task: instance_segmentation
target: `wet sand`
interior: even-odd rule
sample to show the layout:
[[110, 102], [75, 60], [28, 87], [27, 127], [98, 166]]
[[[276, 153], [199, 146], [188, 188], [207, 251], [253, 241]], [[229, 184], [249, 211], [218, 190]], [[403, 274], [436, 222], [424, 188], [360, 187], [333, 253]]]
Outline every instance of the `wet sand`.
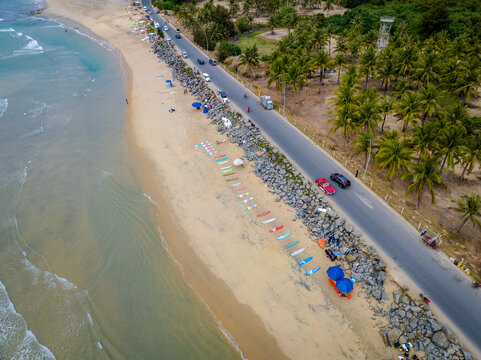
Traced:
[[[224, 328], [232, 335], [245, 357], [252, 359], [273, 359], [314, 357], [322, 359], [379, 359], [392, 357], [385, 348], [376, 329], [379, 321], [372, 319], [369, 303], [355, 293], [352, 300], [339, 299], [327, 282], [325, 271], [330, 264], [316, 244], [309, 240], [305, 227], [294, 219], [295, 211], [281, 202], [277, 203], [263, 182], [253, 174], [249, 164], [236, 171], [236, 175], [258, 205], [254, 210], [245, 211], [230, 184], [222, 175], [213, 158], [194, 148], [194, 144], [207, 140], [222, 153], [228, 155], [230, 161], [242, 155], [241, 150], [231, 143], [216, 144], [216, 140], [222, 140], [205, 116], [191, 107], [192, 97], [183, 93], [183, 88], [174, 82], [173, 94], [168, 94], [164, 81], [171, 78], [169, 69], [151, 52], [149, 43], [140, 41], [142, 35], [134, 36], [130, 31], [133, 27], [124, 2], [111, 0], [102, 3], [82, 2], [72, 3], [65, 0], [49, 0], [46, 14], [67, 18], [79, 23], [110, 43], [121, 52], [128, 77], [127, 97], [129, 101], [126, 130], [139, 179], [145, 193], [153, 199], [153, 215], [159, 214], [159, 225], [174, 263], [184, 275], [186, 280], [200, 296]], [[315, 257], [306, 268], [300, 271], [295, 260], [276, 238], [282, 231], [272, 234], [267, 230], [283, 224], [292, 241], [297, 240], [307, 249], [302, 255]], [[277, 220], [269, 224], [262, 224], [255, 214], [268, 209]], [[303, 273], [318, 264], [322, 270], [308, 278]], [[173, 114], [167, 111], [172, 107], [178, 109]]]

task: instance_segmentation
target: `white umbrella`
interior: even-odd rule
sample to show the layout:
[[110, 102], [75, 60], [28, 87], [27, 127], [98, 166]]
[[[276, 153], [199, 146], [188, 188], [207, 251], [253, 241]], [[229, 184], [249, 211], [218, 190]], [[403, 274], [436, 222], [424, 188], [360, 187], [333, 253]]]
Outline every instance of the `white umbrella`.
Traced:
[[240, 159], [234, 159], [233, 161], [233, 165], [236, 166], [242, 166], [244, 164], [244, 160]]

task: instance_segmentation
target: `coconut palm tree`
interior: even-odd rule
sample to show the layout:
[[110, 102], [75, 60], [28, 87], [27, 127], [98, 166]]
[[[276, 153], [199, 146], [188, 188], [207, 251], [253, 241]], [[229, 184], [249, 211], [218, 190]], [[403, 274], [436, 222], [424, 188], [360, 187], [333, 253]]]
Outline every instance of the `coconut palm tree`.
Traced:
[[391, 56], [387, 54], [379, 59], [377, 72], [378, 74], [378, 78], [382, 79], [381, 90], [384, 86], [384, 94], [386, 94], [390, 84], [396, 77], [396, 71], [394, 63]]
[[386, 175], [386, 179], [389, 180], [392, 188], [394, 177], [400, 170], [403, 175], [407, 170], [412, 158], [412, 149], [408, 146], [407, 141], [391, 138], [383, 140], [379, 146], [379, 150], [375, 153], [375, 162], [377, 167], [383, 169], [387, 169]]
[[414, 69], [418, 58], [418, 48], [414, 45], [408, 45], [397, 50], [396, 55], [396, 61], [399, 74], [405, 77], [410, 75]]
[[328, 54], [324, 50], [320, 50], [311, 57], [311, 69], [315, 69], [320, 71], [320, 75], [319, 80], [320, 78], [318, 94], [322, 93], [321, 92], [321, 87], [325, 69], [328, 65], [331, 59], [330, 58]]
[[420, 108], [419, 95], [413, 91], [409, 91], [403, 95], [401, 99], [397, 104], [396, 113], [397, 120], [402, 122], [403, 127], [402, 131], [405, 132], [411, 123], [415, 121], [419, 116]]
[[276, 20], [274, 16], [271, 16], [266, 23], [267, 27], [271, 29], [271, 34], [274, 35], [274, 28], [275, 28], [277, 24], [276, 25]]
[[449, 168], [454, 168], [455, 162], [459, 159], [461, 155], [461, 151], [465, 141], [466, 131], [463, 126], [449, 126], [441, 131], [438, 137], [438, 142], [440, 150], [440, 154], [444, 155], [442, 163], [440, 169], [440, 173], [446, 164], [447, 164]]
[[334, 123], [333, 127], [330, 129], [329, 134], [330, 135], [340, 129], [343, 136], [343, 151], [345, 151], [346, 143], [350, 141], [351, 136], [356, 132], [356, 125], [357, 109], [355, 105], [351, 103], [348, 103], [340, 108], [337, 112], [336, 117], [327, 121], [331, 123]]
[[295, 113], [296, 98], [296, 94], [298, 90], [299, 86], [301, 82], [301, 79], [304, 75], [301, 68], [300, 67], [297, 63], [298, 62], [293, 62], [287, 67], [285, 72], [283, 73], [282, 80], [283, 82], [286, 86], [291, 85], [293, 90], [294, 98], [294, 106], [293, 110]]
[[434, 123], [428, 122], [421, 126], [415, 127], [411, 138], [411, 143], [413, 150], [417, 152], [418, 156], [418, 163], [422, 156], [429, 156], [431, 150], [435, 149], [437, 145], [436, 141], [438, 132], [438, 130]]
[[419, 88], [421, 83], [426, 86], [440, 79], [438, 61], [439, 55], [433, 51], [429, 51], [426, 53], [422, 54], [417, 68], [414, 76], [418, 82], [415, 88]]
[[364, 52], [361, 56], [360, 60], [360, 64], [361, 72], [366, 75], [365, 82], [365, 89], [367, 89], [369, 77], [369, 75], [374, 73], [376, 65], [376, 50], [373, 46], [369, 46]]
[[356, 89], [352, 87], [347, 85], [346, 83], [342, 82], [338, 89], [333, 93], [337, 96], [333, 98], [331, 102], [334, 104], [336, 109], [339, 109], [348, 104], [356, 104], [357, 102], [355, 95], [356, 95]]
[[395, 98], [394, 98], [390, 96], [384, 96], [381, 100], [379, 105], [380, 107], [380, 111], [383, 115], [381, 130], [382, 134], [384, 132], [384, 128], [385, 122], [387, 115], [391, 113], [393, 110], [395, 106]]
[[347, 86], [354, 88], [355, 88], [355, 90], [359, 89], [359, 76], [357, 68], [355, 65], [352, 64], [347, 67], [345, 72], [342, 77], [343, 83]]
[[407, 189], [405, 195], [407, 197], [413, 192], [417, 193], [416, 209], [418, 209], [421, 202], [423, 193], [426, 188], [431, 193], [431, 200], [433, 204], [435, 201], [435, 196], [434, 187], [437, 186], [442, 188], [448, 191], [448, 188], [446, 184], [442, 182], [439, 171], [438, 170], [440, 162], [439, 156], [430, 156], [432, 157], [422, 156], [419, 163], [414, 163], [409, 167], [409, 171], [402, 175], [401, 179], [411, 180], [412, 184]]
[[477, 90], [481, 84], [481, 62], [478, 57], [470, 57], [467, 62], [462, 62], [461, 65], [462, 72], [460, 77], [458, 77], [458, 81], [455, 93], [462, 97], [463, 101], [463, 104], [469, 104], [472, 96], [477, 98], [478, 94]]
[[360, 126], [364, 126], [365, 131], [374, 133], [376, 131], [378, 123], [381, 121], [381, 112], [378, 97], [373, 97], [366, 96], [361, 99], [359, 106], [358, 115], [358, 122]]
[[257, 47], [255, 44], [251, 47], [246, 47], [242, 53], [239, 57], [240, 63], [240, 65], [247, 65], [251, 78], [252, 76], [252, 68], [258, 67], [260, 58]]
[[374, 137], [374, 133], [369, 132], [365, 132], [358, 135], [353, 146], [352, 145], [351, 150], [354, 150], [356, 155], [360, 155], [360, 159], [364, 158], [365, 159], [364, 166], [362, 167], [366, 167], [368, 154], [370, 150], [369, 151], [370, 147], [371, 149], [375, 148], [374, 144], [373, 143]]
[[439, 89], [433, 84], [430, 84], [425, 87], [421, 88], [419, 95], [419, 102], [422, 112], [421, 124], [423, 124], [427, 117], [433, 117], [440, 108], [440, 104], [439, 104], [441, 93]]
[[469, 219], [473, 223], [473, 228], [477, 226], [481, 228], [481, 221], [477, 218], [481, 216], [481, 195], [472, 193], [474, 194], [469, 195], [465, 194], [461, 195], [461, 198], [456, 200], [452, 200], [457, 206], [450, 208], [461, 214], [463, 220], [456, 232], [460, 232], [462, 228]]
[[332, 0], [325, 0], [324, 5], [324, 6], [323, 10], [326, 11], [326, 17], [329, 17], [329, 11], [333, 10], [334, 7], [333, 6], [334, 1]]
[[309, 41], [309, 46], [310, 50], [319, 51], [319, 49], [323, 48], [328, 42], [328, 35], [325, 29], [319, 28], [317, 28], [312, 32]]
[[465, 174], [469, 175], [473, 171], [474, 167], [477, 162], [481, 162], [481, 133], [477, 133], [470, 136], [464, 141], [464, 145], [461, 149], [461, 155], [463, 170], [460, 178], [461, 182], [464, 178]]
[[338, 75], [337, 80], [337, 84], [339, 84], [340, 78], [341, 69], [343, 68], [346, 63], [347, 60], [344, 54], [338, 53], [335, 57], [333, 61], [334, 66], [337, 68]]

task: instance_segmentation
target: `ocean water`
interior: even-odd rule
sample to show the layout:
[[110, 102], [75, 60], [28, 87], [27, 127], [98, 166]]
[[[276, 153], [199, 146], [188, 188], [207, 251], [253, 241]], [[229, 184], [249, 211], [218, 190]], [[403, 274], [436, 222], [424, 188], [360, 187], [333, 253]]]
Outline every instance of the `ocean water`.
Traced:
[[236, 359], [240, 356], [174, 266], [163, 246], [162, 238], [152, 218], [152, 205], [137, 183], [124, 139], [125, 107], [124, 85], [120, 57], [107, 45], [55, 21], [35, 14], [44, 4], [23, 0], [0, 0], [0, 359]]

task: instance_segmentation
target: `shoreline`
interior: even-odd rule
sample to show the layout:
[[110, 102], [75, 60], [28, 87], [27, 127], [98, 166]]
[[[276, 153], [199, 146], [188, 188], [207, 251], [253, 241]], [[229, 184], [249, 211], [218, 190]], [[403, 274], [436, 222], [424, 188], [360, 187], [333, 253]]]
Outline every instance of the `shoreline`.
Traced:
[[[350, 302], [339, 300], [330, 287], [316, 278], [307, 280], [298, 270], [293, 271], [291, 258], [279, 248], [279, 243], [269, 238], [265, 227], [249, 213], [243, 212], [224, 179], [216, 172], [217, 166], [203, 154], [193, 152], [192, 143], [207, 140], [214, 144], [218, 138], [208, 120], [190, 107], [191, 96], [162, 92], [163, 80], [155, 80], [154, 75], [171, 76], [170, 69], [152, 53], [150, 43], [142, 43], [128, 32], [128, 14], [119, 10], [124, 4], [108, 0], [113, 17], [106, 15], [104, 9], [84, 10], [92, 16], [66, 10], [69, 6], [75, 9], [76, 5], [64, 0], [50, 0], [48, 4], [57, 3], [56, 12], [50, 7], [45, 13], [72, 19], [88, 29], [98, 38], [108, 39], [121, 55], [127, 78], [125, 90], [129, 101], [126, 111], [125, 133], [135, 170], [144, 193], [151, 197], [154, 204], [161, 204], [157, 210], [153, 204], [153, 216], [158, 216], [159, 229], [165, 238], [168, 253], [173, 252], [172, 261], [204, 304], [207, 312], [211, 311], [222, 325], [234, 338], [247, 358], [264, 359], [302, 358], [309, 356], [324, 358], [392, 358], [384, 347], [373, 320], [366, 301], [356, 294]], [[245, 169], [239, 170], [239, 175], [260, 204], [264, 203], [293, 234], [296, 239], [306, 241], [308, 235], [304, 225], [292, 221], [292, 210], [285, 204], [275, 202], [272, 194], [266, 190], [265, 184], [253, 174], [249, 163]], [[242, 157], [241, 150], [234, 144], [227, 143], [216, 146], [234, 157]], [[309, 242], [308, 251], [319, 251], [318, 247]], [[321, 259], [323, 271], [329, 263], [327, 259]], [[171, 114], [166, 111], [172, 106], [179, 110]]]
[[[240, 303], [225, 282], [214, 275], [199, 258], [189, 244], [181, 228], [176, 226], [178, 222], [167, 211], [159, 218], [158, 213], [161, 204], [168, 208], [166, 197], [155, 185], [156, 179], [148, 175], [151, 171], [152, 166], [151, 162], [142, 151], [134, 136], [133, 108], [131, 100], [126, 108], [125, 135], [132, 163], [142, 189], [150, 192], [154, 219], [163, 240], [162, 245], [167, 252], [172, 263], [181, 273], [184, 279], [192, 290], [220, 333], [242, 360], [246, 358], [267, 359], [275, 358], [280, 360], [289, 359], [281, 350], [275, 338], [268, 332], [259, 316], [248, 306]], [[76, 19], [58, 14], [58, 4], [51, 5], [56, 1], [47, 0], [41, 13], [82, 34], [107, 45], [119, 55], [120, 59], [119, 67], [124, 79], [126, 99], [135, 98], [132, 90], [133, 78], [133, 71], [121, 50], [104, 37]], [[229, 308], [228, 312], [222, 310]], [[203, 267], [203, 271], [197, 271]]]

